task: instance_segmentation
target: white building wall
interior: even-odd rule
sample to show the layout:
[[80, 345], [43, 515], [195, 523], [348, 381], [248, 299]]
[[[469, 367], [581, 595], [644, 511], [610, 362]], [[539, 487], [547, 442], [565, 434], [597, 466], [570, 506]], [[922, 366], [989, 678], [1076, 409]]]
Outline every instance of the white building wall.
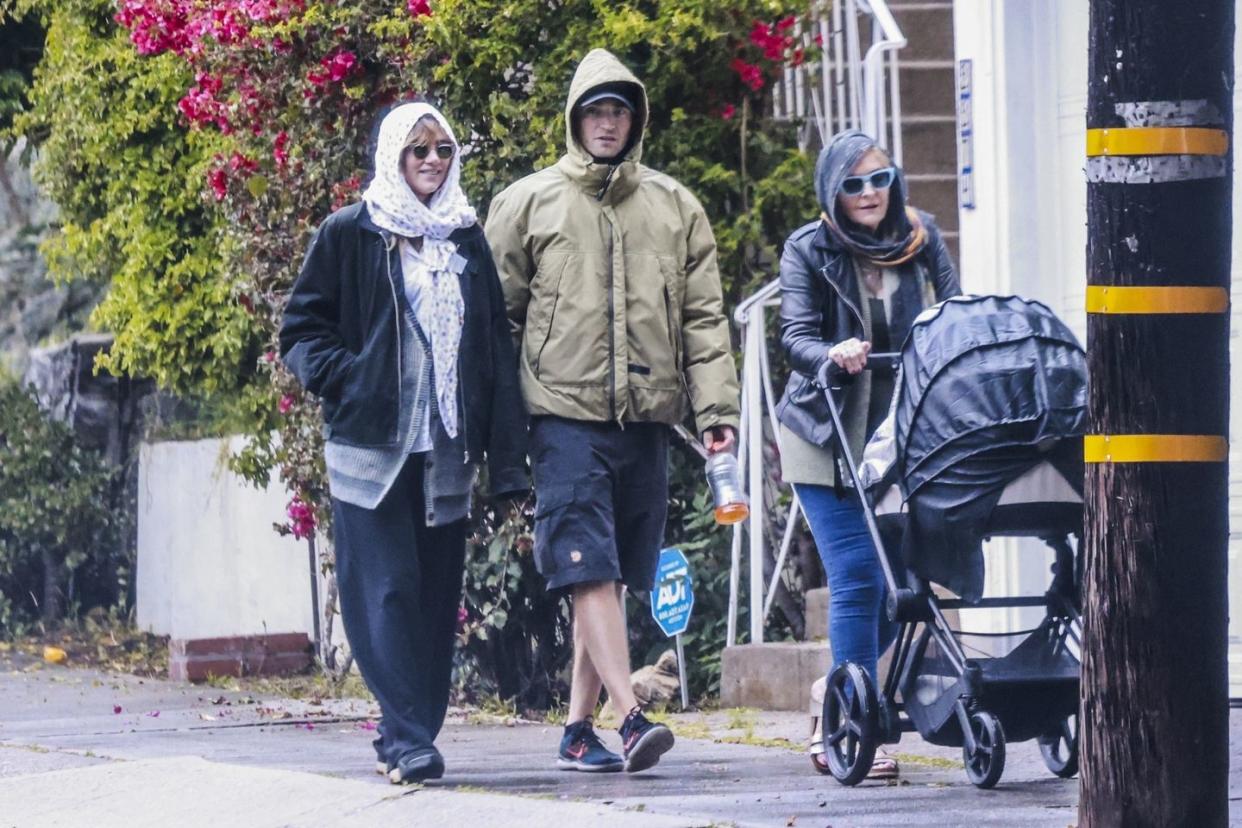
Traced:
[[[960, 263], [965, 291], [1015, 293], [1042, 300], [1056, 311], [1085, 343], [1086, 227], [1085, 131], [1088, 61], [1089, 4], [1083, 0], [954, 0], [956, 59], [972, 59], [975, 90], [973, 105], [975, 208], [961, 210]], [[1242, 696], [1242, 529], [1242, 371], [1234, 371], [1231, 381], [1230, 524], [1230, 694]], [[1048, 575], [1043, 562], [1020, 545], [1011, 543], [989, 554], [989, 590], [996, 594], [1038, 593], [1046, 586]], [[1242, 366], [1242, 276], [1235, 276], [1232, 286], [1231, 362]], [[1235, 162], [1234, 203], [1234, 274], [1242, 274], [1242, 185]], [[1024, 620], [1018, 614], [997, 612], [984, 623], [998, 630]], [[1242, 54], [1242, 38], [1238, 38], [1234, 54]], [[1235, 91], [1235, 112], [1242, 94]]]
[[223, 439], [145, 444], [140, 449], [136, 591], [136, 620], [141, 629], [175, 638], [203, 638], [305, 632], [312, 630], [310, 567], [306, 542], [277, 535], [272, 524], [283, 520], [287, 496], [280, 481], [273, 481], [266, 490], [258, 490], [226, 469], [227, 454], [239, 447]]

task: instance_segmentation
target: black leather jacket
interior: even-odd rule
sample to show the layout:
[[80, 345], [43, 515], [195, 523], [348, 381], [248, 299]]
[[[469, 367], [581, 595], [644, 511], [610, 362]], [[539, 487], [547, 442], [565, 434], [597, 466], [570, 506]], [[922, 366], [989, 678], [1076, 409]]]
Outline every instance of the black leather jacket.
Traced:
[[[827, 355], [832, 345], [852, 337], [865, 338], [859, 295], [852, 257], [833, 240], [822, 220], [816, 220], [796, 230], [786, 241], [780, 264], [781, 300], [781, 342], [792, 369], [784, 393], [776, 408], [777, 418], [793, 432], [811, 443], [827, 447], [834, 432], [824, 392], [825, 383], [835, 383], [841, 372]], [[910, 262], [898, 268], [903, 283], [894, 297], [892, 311], [894, 330], [906, 331], [917, 314], [927, 305], [961, 293], [957, 274], [941, 235], [930, 215], [919, 212], [928, 235], [925, 246]]]
[[[398, 443], [401, 314], [406, 306], [399, 250], [391, 234], [375, 225], [361, 202], [334, 212], [317, 230], [286, 305], [279, 336], [281, 358], [307, 390], [320, 398], [329, 440], [359, 447], [392, 447]], [[459, 387], [467, 460], [476, 463], [487, 457], [491, 495], [517, 494], [526, 490], [527, 418], [518, 383], [517, 365], [498, 276], [482, 229], [477, 224], [450, 235], [465, 263], [459, 275], [465, 316], [459, 352]]]

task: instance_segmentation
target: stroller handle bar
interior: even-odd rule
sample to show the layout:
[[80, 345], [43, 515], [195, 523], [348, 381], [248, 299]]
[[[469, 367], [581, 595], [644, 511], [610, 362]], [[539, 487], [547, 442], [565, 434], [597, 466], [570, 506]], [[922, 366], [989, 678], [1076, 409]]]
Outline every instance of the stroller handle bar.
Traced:
[[[883, 545], [868, 493], [862, 488], [857, 464], [847, 443], [840, 436], [845, 433], [840, 411], [834, 392], [840, 392], [840, 387], [835, 386], [824, 391], [834, 428], [833, 440], [845, 464], [851, 481], [860, 498], [865, 521], [874, 546], [874, 550], [882, 568], [889, 593], [888, 615], [891, 620], [897, 620], [897, 602], [900, 588]], [[887, 365], [895, 367], [900, 364], [901, 353], [880, 352], [869, 354], [864, 370], [873, 370]]]

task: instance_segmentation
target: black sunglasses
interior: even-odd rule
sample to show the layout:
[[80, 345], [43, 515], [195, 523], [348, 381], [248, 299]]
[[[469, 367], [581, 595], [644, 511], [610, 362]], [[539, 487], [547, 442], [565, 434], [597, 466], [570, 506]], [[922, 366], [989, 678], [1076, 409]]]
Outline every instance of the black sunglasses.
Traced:
[[[436, 154], [440, 159], [447, 160], [453, 157], [455, 150], [454, 144], [448, 143], [442, 143], [435, 146], [435, 150]], [[422, 145], [414, 145], [410, 149], [415, 158], [422, 160], [428, 157], [431, 150], [429, 145], [424, 144]]]
[[878, 191], [887, 189], [891, 186], [895, 178], [895, 167], [886, 167], [862, 176], [851, 176], [844, 179], [840, 186], [840, 190], [844, 195], [854, 196], [862, 193], [866, 184], [870, 183], [873, 189]]

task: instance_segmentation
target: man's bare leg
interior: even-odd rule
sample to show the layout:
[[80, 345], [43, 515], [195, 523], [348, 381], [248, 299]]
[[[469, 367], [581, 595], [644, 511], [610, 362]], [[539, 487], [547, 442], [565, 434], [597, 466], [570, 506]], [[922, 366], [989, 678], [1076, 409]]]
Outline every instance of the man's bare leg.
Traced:
[[576, 585], [573, 592], [573, 635], [575, 655], [568, 721], [579, 721], [592, 714], [598, 701], [601, 685], [607, 689], [614, 708], [623, 717], [637, 704], [630, 682], [630, 659], [621, 599], [621, 584], [617, 582], [592, 582]]
[[574, 657], [570, 691], [569, 704], [566, 721], [571, 724], [583, 720], [592, 715], [598, 702], [603, 684], [587, 650], [582, 631], [584, 625], [577, 623], [575, 611], [575, 620], [572, 626], [572, 633]]

